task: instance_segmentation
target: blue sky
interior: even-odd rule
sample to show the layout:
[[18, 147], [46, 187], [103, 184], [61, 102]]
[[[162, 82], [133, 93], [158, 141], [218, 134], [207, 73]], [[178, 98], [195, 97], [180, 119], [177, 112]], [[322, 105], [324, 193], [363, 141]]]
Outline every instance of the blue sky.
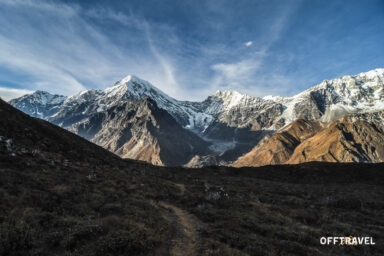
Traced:
[[44, 90], [54, 93], [69, 95], [85, 89], [110, 87], [116, 81], [130, 74], [134, 74], [148, 81], [175, 98], [189, 100], [201, 100], [218, 90], [234, 90], [254, 96], [277, 95], [293, 95], [324, 80], [350, 74], [355, 74], [384, 66], [384, 1], [380, 0], [280, 0], [238, 1], [204, 0], [183, 1], [173, 0], [97, 1], [0, 0], [0, 96], [6, 99], [35, 90]]

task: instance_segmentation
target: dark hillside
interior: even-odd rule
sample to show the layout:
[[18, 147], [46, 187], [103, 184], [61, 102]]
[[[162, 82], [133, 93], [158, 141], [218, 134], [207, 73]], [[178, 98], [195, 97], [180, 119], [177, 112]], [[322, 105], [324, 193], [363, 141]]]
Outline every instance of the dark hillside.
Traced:
[[165, 240], [169, 235], [171, 229], [156, 207], [151, 204], [146, 190], [147, 182], [140, 178], [138, 168], [142, 166], [139, 162], [125, 161], [96, 145], [48, 122], [30, 117], [8, 105], [4, 101], [0, 101], [0, 214], [0, 255], [146, 255], [154, 252], [161, 246], [167, 246]]

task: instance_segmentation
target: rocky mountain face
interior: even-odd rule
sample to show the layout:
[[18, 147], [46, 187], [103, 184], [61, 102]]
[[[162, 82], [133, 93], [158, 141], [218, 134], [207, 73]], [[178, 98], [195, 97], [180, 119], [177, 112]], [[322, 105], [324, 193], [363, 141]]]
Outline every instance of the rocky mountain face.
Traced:
[[[170, 164], [159, 159], [160, 154], [164, 155], [171, 149], [161, 150], [167, 143], [159, 144], [158, 139], [153, 137], [167, 134], [173, 138], [169, 128], [159, 133], [147, 133], [149, 129], [144, 128], [145, 132], [137, 133], [139, 125], [148, 125], [149, 122], [132, 122], [132, 116], [127, 116], [128, 110], [122, 105], [149, 97], [158, 108], [169, 114], [178, 126], [178, 131], [184, 130], [182, 139], [173, 139], [173, 144], [195, 134], [196, 142], [201, 143], [201, 147], [186, 142], [191, 150], [181, 150], [185, 156], [191, 157], [186, 161], [181, 161], [192, 167], [210, 164], [230, 164], [243, 155], [251, 151], [254, 146], [264, 144], [268, 137], [258, 145], [265, 135], [270, 135], [299, 119], [306, 120], [296, 123], [298, 130], [305, 121], [315, 126], [315, 123], [329, 123], [346, 115], [384, 110], [384, 69], [377, 69], [364, 73], [325, 81], [297, 95], [289, 97], [269, 96], [261, 98], [244, 95], [234, 91], [217, 92], [201, 102], [179, 101], [169, 96], [149, 83], [134, 76], [129, 76], [117, 82], [111, 87], [104, 90], [90, 90], [68, 97], [53, 95], [43, 92], [38, 92], [10, 101], [12, 105], [31, 115], [37, 116], [74, 132], [103, 146], [124, 157], [139, 159], [157, 164]], [[284, 152], [302, 141], [286, 131], [284, 134], [279, 132], [273, 137], [276, 142], [275, 149]], [[265, 164], [283, 161], [287, 156], [283, 152], [281, 156], [276, 156], [272, 149], [264, 151], [268, 156], [265, 160]], [[119, 106], [124, 110], [122, 115], [112, 115]], [[130, 127], [123, 131], [112, 126]], [[122, 117], [124, 121], [117, 121], [116, 116]], [[129, 120], [130, 126], [123, 122]], [[148, 143], [154, 143], [149, 149]], [[178, 145], [174, 151], [180, 151]], [[120, 134], [137, 134], [133, 136]], [[144, 113], [137, 113], [139, 117]], [[276, 147], [281, 144], [285, 147]], [[203, 146], [207, 149], [202, 151]]]
[[130, 75], [117, 82], [111, 87], [104, 90], [91, 90], [85, 91], [67, 98], [62, 104], [55, 114], [47, 118], [49, 121], [64, 127], [68, 127], [80, 121], [82, 121], [88, 118], [96, 112], [102, 112], [108, 109], [113, 105], [120, 101], [126, 101], [139, 100], [148, 97], [152, 99], [157, 105], [159, 107], [166, 110], [170, 114], [183, 126], [187, 125], [188, 121], [187, 122], [190, 109], [184, 107], [184, 103], [176, 100], [170, 97], [149, 83], [134, 76]]
[[[372, 122], [363, 119], [357, 119], [355, 115], [348, 116], [333, 122], [326, 126], [322, 131], [301, 143], [295, 150], [290, 158], [286, 163], [290, 164], [314, 161], [337, 162], [368, 162], [375, 163], [384, 161], [384, 131], [383, 127], [384, 115], [384, 111], [371, 114], [372, 115], [381, 118], [380, 123]], [[367, 118], [371, 119], [370, 114], [364, 114]]]
[[299, 118], [313, 119], [328, 122], [339, 118], [347, 114], [358, 113], [367, 111], [384, 110], [384, 69], [377, 69], [367, 72], [352, 76], [346, 76], [330, 80], [325, 80], [321, 83], [297, 95], [290, 97], [278, 97], [268, 96], [263, 98], [281, 103], [285, 109], [281, 116], [276, 118], [276, 120], [282, 120], [278, 123], [274, 122], [276, 128], [280, 128], [281, 124], [288, 124]]
[[236, 167], [249, 166], [259, 166], [275, 164], [282, 164], [289, 160], [291, 156], [300, 143], [313, 136], [323, 128], [320, 123], [313, 120], [309, 121], [305, 119], [298, 119], [275, 133], [274, 134], [265, 136], [251, 151], [237, 159], [232, 165]]
[[202, 102], [202, 111], [206, 114], [211, 116], [210, 122], [204, 132], [204, 134], [210, 137], [218, 139], [225, 139], [229, 137], [233, 137], [242, 142], [249, 140], [249, 136], [255, 131], [266, 130], [270, 129], [276, 116], [281, 115], [284, 109], [282, 104], [272, 101], [241, 94], [237, 92], [231, 92], [227, 91], [223, 92], [219, 91]]
[[316, 121], [308, 121], [301, 119], [294, 122], [272, 135], [265, 138], [255, 147], [249, 152], [234, 162], [233, 166], [237, 167], [248, 166], [258, 166], [276, 164], [292, 164], [315, 161], [334, 162], [366, 162], [375, 163], [384, 161], [384, 111], [370, 112], [347, 115], [338, 120], [328, 123], [320, 123]]
[[70, 130], [115, 153], [124, 158], [128, 158], [146, 161], [156, 165], [165, 165], [170, 166], [186, 164], [194, 155], [203, 155], [209, 153], [208, 146], [211, 145], [192, 132], [183, 128], [169, 113], [162, 109], [158, 108], [156, 102], [148, 97], [141, 100], [131, 101], [121, 101], [108, 108], [108, 110], [96, 113], [84, 121], [77, 123], [70, 128]]

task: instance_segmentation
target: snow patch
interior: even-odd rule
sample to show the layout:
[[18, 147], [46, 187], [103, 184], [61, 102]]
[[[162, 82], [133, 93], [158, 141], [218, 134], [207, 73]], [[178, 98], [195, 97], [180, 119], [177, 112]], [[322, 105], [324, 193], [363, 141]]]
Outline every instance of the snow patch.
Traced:
[[106, 104], [98, 104], [98, 107], [96, 111], [99, 112], [100, 112], [104, 111], [105, 105]]

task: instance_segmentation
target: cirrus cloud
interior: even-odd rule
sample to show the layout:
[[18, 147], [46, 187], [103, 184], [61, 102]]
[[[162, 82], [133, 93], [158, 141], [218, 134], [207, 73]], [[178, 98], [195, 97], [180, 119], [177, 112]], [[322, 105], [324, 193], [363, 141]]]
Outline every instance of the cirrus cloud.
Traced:
[[3, 100], [8, 101], [10, 100], [24, 95], [27, 94], [33, 93], [34, 92], [30, 90], [20, 89], [8, 88], [4, 87], [0, 87], [0, 96]]

